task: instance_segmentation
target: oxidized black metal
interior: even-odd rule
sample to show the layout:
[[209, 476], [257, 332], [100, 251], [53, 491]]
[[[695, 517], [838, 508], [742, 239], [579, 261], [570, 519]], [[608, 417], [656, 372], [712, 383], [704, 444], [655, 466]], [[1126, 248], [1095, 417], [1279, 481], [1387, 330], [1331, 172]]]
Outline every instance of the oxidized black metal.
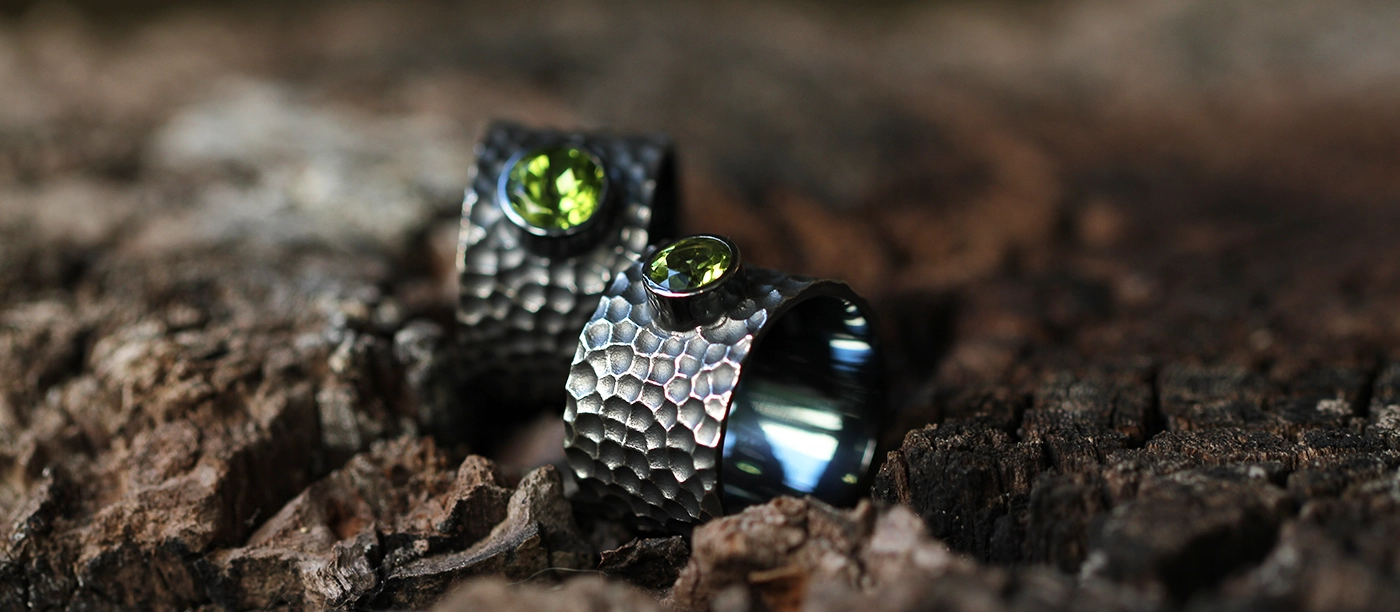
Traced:
[[[492, 403], [491, 410], [521, 413], [524, 406], [557, 405], [578, 335], [612, 278], [643, 255], [649, 243], [675, 235], [677, 209], [675, 172], [670, 140], [663, 136], [625, 136], [532, 129], [509, 123], [495, 123], [488, 129], [477, 151], [477, 161], [464, 199], [457, 265], [460, 277], [459, 326], [466, 380], [474, 400]], [[582, 148], [600, 160], [607, 175], [607, 197], [593, 222], [568, 235], [533, 235], [507, 217], [499, 199], [500, 178], [513, 157], [532, 149], [562, 145]], [[479, 429], [491, 424], [475, 423]]]
[[565, 447], [569, 463], [579, 481], [581, 498], [606, 505], [617, 514], [636, 516], [645, 527], [684, 531], [693, 524], [780, 495], [811, 495], [838, 505], [852, 504], [863, 493], [873, 452], [878, 416], [879, 363], [864, 303], [845, 283], [790, 276], [770, 270], [746, 267], [724, 286], [727, 308], [712, 319], [683, 327], [670, 324], [663, 305], [645, 284], [639, 262], [617, 277], [582, 332], [567, 382]]

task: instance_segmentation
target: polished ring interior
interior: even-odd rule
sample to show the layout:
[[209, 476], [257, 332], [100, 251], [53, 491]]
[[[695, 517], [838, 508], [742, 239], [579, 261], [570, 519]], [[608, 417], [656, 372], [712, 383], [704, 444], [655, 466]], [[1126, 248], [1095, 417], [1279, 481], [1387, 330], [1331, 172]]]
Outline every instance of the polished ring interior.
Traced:
[[860, 498], [874, 453], [876, 428], [870, 395], [877, 371], [869, 326], [859, 306], [838, 298], [822, 296], [800, 302], [771, 324], [752, 354], [732, 399], [723, 442], [721, 479], [724, 510], [729, 513], [783, 495], [809, 495], [839, 506], [852, 505]]
[[810, 495], [837, 505], [850, 505], [865, 492], [877, 427], [877, 356], [863, 301], [841, 282], [792, 277], [770, 270], [746, 267], [723, 289], [730, 294], [727, 310], [712, 321], [681, 329], [665, 328], [664, 304], [646, 290], [638, 265], [618, 277], [582, 334], [567, 386], [565, 447], [569, 462], [579, 480], [580, 496], [639, 518], [644, 526], [675, 530], [781, 495]]

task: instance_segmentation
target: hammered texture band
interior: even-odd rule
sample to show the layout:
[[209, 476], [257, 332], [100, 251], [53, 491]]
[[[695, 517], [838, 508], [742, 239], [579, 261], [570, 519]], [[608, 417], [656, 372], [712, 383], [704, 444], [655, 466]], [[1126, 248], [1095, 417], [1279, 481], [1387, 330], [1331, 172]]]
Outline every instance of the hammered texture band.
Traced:
[[670, 324], [664, 303], [646, 288], [640, 263], [617, 276], [581, 333], [567, 383], [565, 410], [567, 460], [579, 482], [579, 498], [605, 506], [611, 514], [635, 516], [643, 527], [675, 531], [780, 494], [810, 494], [838, 503], [852, 502], [862, 488], [874, 446], [875, 416], [871, 411], [874, 365], [864, 302], [843, 283], [792, 276], [747, 266], [727, 287], [722, 311], [710, 321], [688, 327]]
[[[650, 243], [674, 234], [677, 207], [670, 140], [662, 136], [623, 136], [532, 129], [509, 123], [495, 123], [489, 128], [477, 150], [477, 161], [464, 200], [457, 263], [460, 279], [460, 297], [457, 312], [464, 379], [477, 399], [515, 406], [557, 404], [578, 336], [612, 278], [641, 256]], [[502, 201], [502, 176], [522, 152], [558, 145], [585, 150], [605, 169], [607, 198], [588, 232], [568, 237], [536, 237], [510, 218]]]

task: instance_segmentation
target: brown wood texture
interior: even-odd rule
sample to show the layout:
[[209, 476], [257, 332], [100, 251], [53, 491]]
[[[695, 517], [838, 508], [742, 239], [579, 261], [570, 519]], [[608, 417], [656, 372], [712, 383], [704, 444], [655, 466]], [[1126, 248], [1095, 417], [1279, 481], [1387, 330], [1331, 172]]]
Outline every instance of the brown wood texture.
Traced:
[[[614, 2], [532, 1], [505, 3], [382, 2], [279, 4], [33, 4], [0, 20], [0, 610], [371, 608], [467, 610], [1400, 610], [1400, 55], [1400, 9], [1385, 3], [1218, 0], [1012, 3]], [[466, 436], [493, 442], [488, 460], [446, 432], [465, 415], [519, 411], [477, 401], [457, 388], [452, 340], [456, 217], [476, 136], [493, 117], [544, 125], [669, 131], [680, 147], [687, 230], [728, 234], [757, 265], [848, 280], [874, 303], [891, 370], [892, 423], [870, 501], [847, 511], [787, 498], [708, 524], [688, 537], [648, 537], [571, 507], [568, 482], [546, 462], [557, 453], [558, 420]]]

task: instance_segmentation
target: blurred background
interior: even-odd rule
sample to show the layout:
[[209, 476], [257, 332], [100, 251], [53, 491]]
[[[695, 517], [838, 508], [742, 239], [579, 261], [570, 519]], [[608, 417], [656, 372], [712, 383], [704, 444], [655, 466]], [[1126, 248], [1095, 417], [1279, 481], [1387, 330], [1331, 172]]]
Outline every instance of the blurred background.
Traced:
[[1127, 354], [1261, 362], [1285, 353], [1373, 350], [1395, 338], [1400, 179], [1400, 5], [1378, 1], [1231, 0], [950, 2], [444, 2], [92, 2], [5, 2], [0, 25], [0, 218], [13, 236], [2, 248], [25, 254], [24, 244], [72, 244], [65, 252], [46, 247], [26, 274], [40, 287], [94, 251], [170, 253], [195, 245], [304, 245], [381, 252], [413, 272], [389, 278], [411, 311], [450, 321], [452, 234], [474, 141], [488, 119], [509, 117], [529, 124], [662, 131], [675, 135], [682, 155], [688, 230], [728, 233], [760, 265], [847, 279], [882, 305], [907, 393], [1006, 379], [1030, 353], [1102, 358]]

